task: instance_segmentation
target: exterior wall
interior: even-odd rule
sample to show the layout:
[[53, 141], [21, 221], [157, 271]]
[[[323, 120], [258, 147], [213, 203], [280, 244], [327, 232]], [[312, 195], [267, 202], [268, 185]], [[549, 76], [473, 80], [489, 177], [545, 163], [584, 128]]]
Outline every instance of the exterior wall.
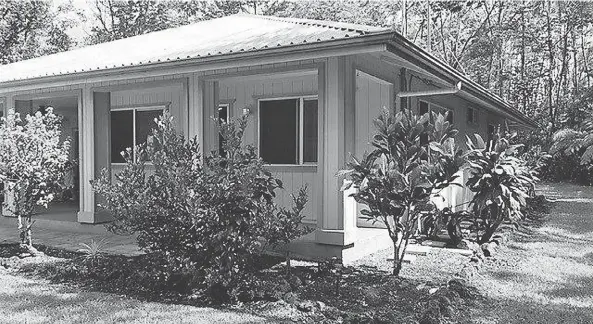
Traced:
[[[370, 142], [374, 133], [373, 121], [380, 113], [384, 106], [393, 109], [397, 92], [403, 91], [403, 86], [400, 80], [402, 76], [402, 66], [385, 63], [375, 56], [367, 54], [360, 54], [353, 57], [354, 64], [358, 72], [356, 77], [355, 140], [354, 155], [361, 158], [365, 152], [372, 149]], [[504, 123], [504, 118], [496, 113], [490, 112], [456, 95], [446, 95], [419, 97], [412, 97], [408, 99], [408, 106], [418, 113], [421, 100], [452, 110], [454, 126], [460, 131], [456, 139], [457, 145], [465, 148], [465, 135], [480, 134], [485, 140], [487, 136], [487, 128], [489, 124], [496, 125]], [[418, 91], [438, 89], [434, 81], [423, 75], [408, 69], [405, 73], [406, 91]], [[445, 205], [454, 206], [454, 211], [468, 207], [465, 204], [471, 199], [472, 195], [469, 190], [452, 187], [440, 193], [445, 199]], [[467, 123], [467, 112], [471, 107], [474, 111], [477, 121], [473, 123]], [[358, 225], [366, 227], [376, 226], [360, 219], [360, 211], [363, 207], [358, 205]], [[463, 183], [469, 174], [465, 174], [459, 181]]]
[[[210, 119], [215, 113], [219, 102], [231, 104], [230, 118], [241, 116], [243, 108], [250, 108], [251, 116], [245, 139], [247, 143], [258, 144], [257, 98], [303, 95], [319, 95], [319, 151], [319, 166], [269, 166], [270, 170], [283, 181], [286, 190], [279, 195], [278, 200], [286, 206], [290, 201], [290, 195], [306, 183], [309, 188], [309, 203], [305, 211], [307, 223], [316, 224], [320, 228], [344, 230], [344, 196], [334, 190], [334, 169], [343, 167], [343, 160], [347, 161], [350, 153], [360, 157], [364, 152], [369, 150], [374, 128], [372, 121], [384, 106], [392, 109], [396, 106], [395, 95], [402, 90], [417, 91], [437, 88], [425, 75], [409, 70], [402, 72], [402, 66], [384, 62], [379, 55], [358, 54], [346, 56], [260, 65], [112, 81], [84, 83], [6, 94], [6, 106], [10, 108], [12, 98], [21, 94], [47, 94], [67, 92], [77, 92], [80, 104], [79, 112], [81, 165], [92, 158], [94, 165], [81, 171], [81, 182], [86, 183], [96, 175], [102, 163], [110, 165], [108, 147], [101, 146], [110, 143], [104, 139], [106, 130], [97, 126], [108, 122], [108, 115], [92, 113], [98, 107], [118, 107], [169, 104], [172, 114], [177, 118], [179, 129], [190, 136], [199, 136], [205, 151], [216, 149], [218, 139], [214, 122]], [[455, 95], [423, 97], [427, 101], [454, 110], [454, 125], [461, 131], [458, 143], [463, 144], [465, 140], [464, 134], [477, 132], [486, 137], [487, 124], [500, 123], [502, 117], [489, 113]], [[94, 197], [87, 186], [83, 205], [85, 211], [92, 213], [94, 209]], [[469, 107], [476, 109], [478, 120], [477, 124], [467, 124], [465, 119]], [[323, 160], [324, 155], [337, 158], [332, 161], [332, 167], [328, 169]], [[418, 109], [418, 98], [410, 98], [409, 107]], [[457, 202], [462, 201], [465, 193], [451, 192]], [[92, 96], [101, 93], [109, 96]], [[299, 69], [307, 72], [299, 74]], [[327, 187], [332, 182], [331, 188]]]
[[[185, 101], [182, 83], [176, 83], [171, 85], [124, 90], [125, 91], [116, 91], [110, 92], [110, 108], [126, 108], [161, 105], [168, 107], [171, 114], [175, 119], [179, 131], [183, 133], [187, 113], [184, 102]], [[117, 164], [111, 163], [112, 174], [121, 170], [122, 166]], [[110, 154], [119, 154], [116, 152], [110, 152], [109, 147], [105, 147], [99, 154], [104, 154], [110, 156]]]
[[[318, 78], [317, 74], [309, 74], [289, 76], [271, 76], [264, 78], [255, 76], [248, 79], [230, 79], [218, 81], [218, 95], [220, 103], [230, 103], [230, 118], [240, 117], [244, 108], [250, 109], [249, 123], [245, 134], [244, 141], [257, 146], [259, 142], [258, 135], [258, 99], [267, 98], [276, 98], [296, 96], [318, 95]], [[296, 194], [302, 186], [307, 185], [309, 201], [304, 212], [306, 216], [305, 223], [315, 224], [321, 207], [321, 188], [318, 180], [321, 173], [320, 166], [269, 166], [270, 171], [277, 177], [282, 180], [285, 190], [280, 190], [277, 200], [282, 206], [289, 206], [292, 202], [291, 194]], [[210, 144], [217, 144], [218, 138], [210, 135]], [[209, 119], [212, 116], [204, 116]]]

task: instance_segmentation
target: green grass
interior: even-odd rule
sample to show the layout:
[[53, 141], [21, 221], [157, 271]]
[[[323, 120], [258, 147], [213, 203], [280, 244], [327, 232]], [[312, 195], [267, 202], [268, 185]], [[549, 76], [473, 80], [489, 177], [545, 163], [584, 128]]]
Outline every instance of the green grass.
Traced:
[[267, 319], [240, 312], [212, 308], [144, 302], [109, 294], [94, 292], [83, 292], [73, 287], [53, 284], [37, 279], [30, 279], [12, 275], [4, 270], [0, 270], [0, 323], [25, 323], [29, 324], [38, 323], [249, 323], [270, 322]]
[[482, 308], [474, 309], [474, 323], [593, 323], [593, 188], [565, 184], [541, 185], [542, 194], [558, 200], [552, 204], [551, 213], [545, 218], [543, 223], [523, 228], [512, 235], [512, 239], [501, 249], [495, 261], [486, 263], [479, 276], [471, 281], [490, 300]]

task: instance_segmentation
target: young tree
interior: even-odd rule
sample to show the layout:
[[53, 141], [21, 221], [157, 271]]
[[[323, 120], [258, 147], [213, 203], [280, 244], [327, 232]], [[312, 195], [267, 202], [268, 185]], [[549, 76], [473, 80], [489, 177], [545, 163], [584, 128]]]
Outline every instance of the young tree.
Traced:
[[27, 115], [23, 120], [18, 113], [10, 110], [7, 117], [3, 118], [0, 127], [0, 180], [5, 184], [4, 188], [10, 198], [4, 207], [18, 218], [18, 225], [22, 247], [26, 249], [33, 255], [37, 252], [32, 245], [32, 216], [35, 210], [35, 206], [42, 206], [46, 208], [60, 189], [60, 185], [63, 179], [64, 169], [69, 157], [70, 141], [60, 141], [60, 118], [53, 113], [52, 108], [47, 108], [46, 114], [39, 112], [33, 115]]
[[351, 196], [359, 203], [364, 204], [367, 208], [361, 211], [362, 215], [374, 222], [382, 222], [387, 228], [394, 247], [393, 275], [398, 276], [402, 266], [403, 258], [411, 236], [415, 233], [421, 209], [428, 204], [431, 196], [436, 195], [454, 181], [457, 177], [456, 173], [459, 169], [459, 161], [456, 157], [453, 138], [457, 133], [443, 115], [439, 114], [417, 116], [410, 111], [401, 111], [394, 115], [385, 110], [375, 121], [377, 132], [372, 141], [373, 151], [363, 157], [360, 161], [353, 157], [346, 170], [342, 171], [339, 175], [346, 175], [347, 179], [344, 190], [353, 186], [357, 191]]

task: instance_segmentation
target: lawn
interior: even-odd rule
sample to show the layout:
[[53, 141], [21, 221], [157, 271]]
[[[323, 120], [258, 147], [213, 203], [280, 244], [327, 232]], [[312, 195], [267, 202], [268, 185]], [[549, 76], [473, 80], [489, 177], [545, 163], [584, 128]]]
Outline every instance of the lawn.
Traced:
[[[234, 305], [213, 306], [199, 299], [193, 299], [186, 291], [159, 293], [146, 284], [148, 279], [137, 274], [146, 266], [140, 257], [112, 257], [105, 265], [105, 271], [82, 276], [79, 269], [72, 268], [74, 254], [52, 249], [42, 258], [9, 259], [10, 249], [0, 247], [0, 259], [5, 263], [15, 261], [19, 266], [0, 267], [0, 323], [149, 323], [153, 322], [188, 323], [319, 322], [331, 323], [342, 322], [356, 323], [361, 322], [434, 323], [428, 313], [436, 307], [443, 322], [464, 323], [593, 323], [593, 189], [571, 185], [541, 185], [540, 191], [555, 200], [549, 214], [525, 220], [518, 230], [508, 235], [508, 240], [494, 257], [487, 258], [478, 272], [464, 281], [451, 281], [469, 261], [468, 257], [443, 249], [435, 249], [403, 268], [401, 280], [389, 277], [391, 250], [385, 250], [363, 258], [352, 267], [344, 269], [340, 276], [324, 271], [315, 263], [293, 262], [293, 275], [284, 280], [284, 269], [279, 263], [263, 271], [253, 285], [251, 301]], [[64, 276], [64, 270], [75, 271], [72, 277]]]
[[38, 278], [32, 279], [9, 273], [5, 270], [0, 270], [0, 323], [141, 323], [241, 323], [272, 322], [272, 320], [238, 311], [183, 305], [166, 304], [154, 302], [144, 302], [118, 295], [98, 292], [84, 291], [67, 285], [53, 284]]

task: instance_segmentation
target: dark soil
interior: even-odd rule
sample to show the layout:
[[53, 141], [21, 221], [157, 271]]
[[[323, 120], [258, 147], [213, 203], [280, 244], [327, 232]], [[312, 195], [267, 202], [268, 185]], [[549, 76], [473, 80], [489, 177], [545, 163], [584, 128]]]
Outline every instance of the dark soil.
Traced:
[[[275, 317], [281, 321], [313, 322], [378, 323], [437, 323], [456, 322], [458, 318], [466, 316], [477, 295], [468, 288], [463, 281], [456, 280], [435, 284], [418, 279], [393, 278], [389, 273], [370, 267], [344, 267], [330, 263], [302, 263], [292, 268], [290, 274], [286, 274], [286, 269], [276, 258], [265, 258], [259, 263], [263, 266], [245, 286], [237, 292], [236, 299], [240, 308], [251, 313]], [[128, 296], [139, 300], [192, 305], [214, 305], [216, 300], [202, 289], [200, 279], [187, 274], [165, 275], [165, 264], [150, 255], [143, 255], [132, 257], [105, 255], [92, 261], [80, 253], [40, 246], [35, 247], [45, 255], [33, 257], [21, 258], [18, 245], [0, 245], [0, 268], [32, 278], [42, 278], [54, 283], [73, 285], [89, 291], [98, 291]]]

